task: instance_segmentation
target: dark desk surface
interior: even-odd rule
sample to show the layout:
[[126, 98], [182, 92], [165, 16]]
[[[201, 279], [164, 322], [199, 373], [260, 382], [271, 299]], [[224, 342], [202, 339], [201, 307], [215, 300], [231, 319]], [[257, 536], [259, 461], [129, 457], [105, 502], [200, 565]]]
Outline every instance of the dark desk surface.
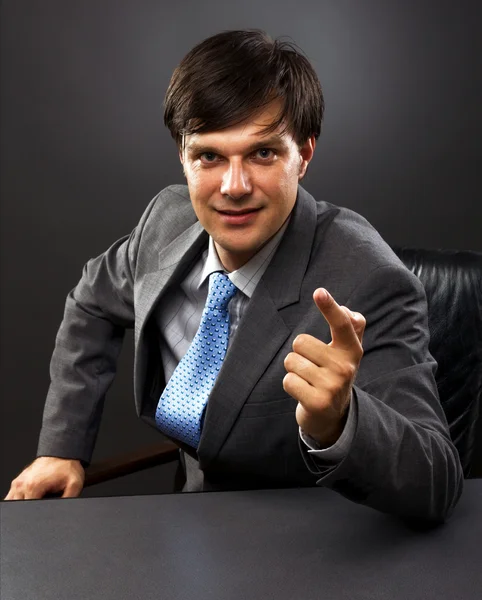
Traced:
[[8, 502], [1, 504], [1, 583], [0, 596], [2, 600], [128, 600], [218, 600], [284, 599], [295, 600], [398, 600], [473, 600], [482, 598], [482, 480], [470, 480], [452, 518], [443, 526], [424, 532], [414, 531], [394, 518], [352, 503], [328, 490], [318, 488], [262, 491]]

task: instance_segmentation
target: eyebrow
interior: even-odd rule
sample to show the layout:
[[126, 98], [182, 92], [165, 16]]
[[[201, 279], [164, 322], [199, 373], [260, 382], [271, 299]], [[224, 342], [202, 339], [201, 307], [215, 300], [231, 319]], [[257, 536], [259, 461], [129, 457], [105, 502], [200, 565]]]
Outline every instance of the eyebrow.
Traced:
[[[249, 154], [259, 149], [274, 146], [285, 146], [283, 136], [277, 134], [258, 141], [254, 143], [247, 148], [247, 153]], [[219, 152], [215, 145], [212, 145], [193, 142], [187, 145], [186, 150], [189, 154], [200, 154], [210, 152], [218, 155]]]

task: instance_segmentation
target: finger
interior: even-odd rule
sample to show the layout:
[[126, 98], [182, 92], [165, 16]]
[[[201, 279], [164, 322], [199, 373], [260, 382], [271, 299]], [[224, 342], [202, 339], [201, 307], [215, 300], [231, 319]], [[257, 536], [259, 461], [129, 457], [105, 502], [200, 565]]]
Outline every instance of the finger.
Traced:
[[310, 392], [309, 388], [313, 387], [305, 381], [305, 380], [295, 373], [290, 372], [284, 376], [283, 381], [283, 387], [286, 392], [299, 402], [302, 402], [304, 399]]
[[64, 492], [61, 497], [64, 498], [68, 498], [77, 497], [79, 496], [81, 492], [83, 487], [81, 483], [76, 481], [68, 484], [65, 488]]
[[[284, 365], [286, 370], [299, 376], [312, 386], [322, 385], [322, 382], [320, 378], [320, 365], [310, 360], [303, 355], [299, 354], [296, 352], [291, 352], [285, 357]], [[321, 358], [320, 355], [313, 351], [313, 355], [319, 362]], [[308, 353], [308, 348], [303, 347], [306, 353]]]
[[283, 386], [284, 390], [304, 407], [308, 412], [321, 409], [323, 404], [320, 400], [319, 395], [314, 387], [312, 386], [297, 374], [289, 372], [283, 379]]
[[350, 316], [340, 307], [329, 293], [323, 288], [318, 288], [313, 295], [314, 301], [318, 308], [325, 318], [329, 325], [332, 338], [332, 345], [348, 350], [359, 347], [360, 343], [352, 323]]
[[35, 499], [40, 499], [44, 497], [44, 496], [49, 490], [44, 487], [45, 486], [39, 486], [37, 485], [30, 488], [27, 488], [24, 493], [24, 499], [28, 500]]
[[43, 480], [35, 480], [30, 484], [24, 484], [24, 499], [39, 499], [43, 498], [48, 494], [56, 494], [63, 491], [64, 487], [63, 481], [52, 481], [48, 479]]
[[345, 311], [350, 318], [355, 332], [359, 340], [360, 344], [362, 343], [364, 331], [366, 326], [366, 321], [363, 315], [360, 313], [352, 311], [346, 306], [340, 307]]
[[15, 490], [11, 488], [5, 498], [5, 500], [22, 500], [25, 498], [24, 497], [23, 493], [19, 490]]
[[294, 352], [295, 353], [303, 357], [318, 367], [326, 366], [330, 360], [330, 349], [328, 345], [311, 335], [307, 334], [299, 334], [293, 341], [292, 347]]

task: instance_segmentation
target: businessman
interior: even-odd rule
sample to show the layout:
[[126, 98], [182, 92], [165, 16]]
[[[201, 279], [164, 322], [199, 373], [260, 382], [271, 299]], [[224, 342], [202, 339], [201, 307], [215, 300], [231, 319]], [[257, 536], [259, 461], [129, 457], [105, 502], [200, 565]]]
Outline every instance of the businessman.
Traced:
[[135, 328], [135, 401], [139, 417], [181, 445], [187, 491], [217, 490], [319, 485], [329, 487], [352, 500], [400, 516], [442, 521], [450, 515], [462, 491], [463, 476], [457, 452], [451, 441], [434, 380], [435, 363], [429, 352], [426, 301], [421, 283], [402, 264], [369, 223], [354, 212], [314, 198], [300, 186], [320, 135], [324, 106], [320, 83], [309, 61], [291, 44], [273, 40], [261, 31], [228, 31], [202, 41], [186, 55], [174, 72], [165, 99], [164, 121], [175, 141], [187, 183], [166, 188], [151, 201], [133, 232], [87, 263], [79, 283], [68, 296], [51, 363], [51, 384], [46, 402], [37, 459], [13, 481], [7, 499], [38, 498], [55, 490], [65, 497], [79, 495], [95, 443], [104, 397], [112, 380], [125, 329]]

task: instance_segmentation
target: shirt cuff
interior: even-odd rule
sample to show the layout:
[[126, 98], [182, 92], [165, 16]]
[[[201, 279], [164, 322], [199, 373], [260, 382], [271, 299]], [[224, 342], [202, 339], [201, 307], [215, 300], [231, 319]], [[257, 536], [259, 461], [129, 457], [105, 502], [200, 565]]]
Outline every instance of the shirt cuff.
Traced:
[[353, 407], [353, 394], [348, 409], [347, 419], [341, 435], [337, 441], [331, 446], [324, 449], [320, 448], [317, 442], [299, 428], [299, 434], [302, 441], [308, 448], [308, 453], [314, 457], [320, 458], [327, 464], [333, 465], [341, 462], [347, 455], [353, 439], [356, 428], [356, 411]]

